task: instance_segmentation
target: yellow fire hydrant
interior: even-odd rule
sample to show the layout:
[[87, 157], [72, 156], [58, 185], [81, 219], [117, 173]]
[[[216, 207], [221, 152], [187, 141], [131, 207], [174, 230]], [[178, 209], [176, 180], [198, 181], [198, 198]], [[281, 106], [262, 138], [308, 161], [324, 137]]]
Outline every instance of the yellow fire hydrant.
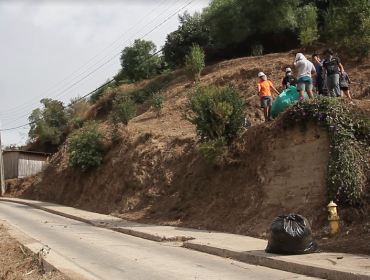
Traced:
[[331, 234], [335, 234], [339, 229], [339, 217], [337, 211], [337, 203], [336, 205], [333, 201], [329, 201], [331, 202], [327, 205], [329, 214], [328, 219], [330, 222]]

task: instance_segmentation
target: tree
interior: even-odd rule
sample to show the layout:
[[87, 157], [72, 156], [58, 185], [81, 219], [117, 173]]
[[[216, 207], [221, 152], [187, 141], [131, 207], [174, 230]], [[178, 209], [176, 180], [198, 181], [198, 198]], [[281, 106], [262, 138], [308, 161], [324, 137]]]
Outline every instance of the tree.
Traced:
[[63, 102], [55, 100], [49, 99], [43, 99], [39, 102], [43, 105], [43, 108], [34, 109], [28, 119], [30, 123], [29, 137], [32, 142], [37, 139], [43, 144], [50, 143], [55, 145], [61, 143], [63, 139], [63, 128], [67, 123], [67, 119], [66, 114], [64, 110]]
[[196, 13], [192, 16], [187, 12], [183, 13], [185, 14], [179, 16], [180, 25], [177, 30], [171, 33], [167, 36], [165, 44], [163, 48], [163, 54], [166, 62], [173, 68], [179, 65], [183, 65], [185, 61], [184, 60], [186, 54], [190, 52], [190, 48], [191, 48], [193, 44], [197, 44], [201, 46], [205, 46], [211, 44], [211, 40], [210, 31], [208, 26], [204, 25], [204, 18], [202, 14]]
[[319, 37], [318, 34], [318, 18], [317, 9], [314, 4], [310, 4], [300, 7], [297, 8], [297, 18], [299, 30], [299, 39], [302, 45], [309, 45], [317, 41]]
[[148, 41], [137, 39], [134, 43], [132, 47], [127, 47], [123, 50], [120, 58], [122, 69], [123, 70], [119, 73], [121, 78], [130, 80], [131, 81], [137, 81], [146, 78], [150, 78], [159, 74], [161, 67], [161, 60], [159, 56], [155, 54], [156, 52], [156, 45], [152, 41]]
[[330, 7], [326, 17], [326, 28], [328, 37], [327, 40], [340, 46], [350, 51], [354, 55], [359, 55], [363, 57], [368, 57], [370, 54], [370, 4], [368, 0], [343, 0], [341, 1], [336, 1], [330, 2]]
[[300, 24], [300, 15], [296, 10], [305, 6], [304, 1], [300, 0], [244, 0], [233, 6], [234, 0], [212, 0], [209, 6], [204, 9], [204, 15], [211, 32], [211, 36], [219, 42], [224, 44], [233, 43], [238, 43], [255, 34], [262, 34], [273, 33], [278, 34], [288, 30], [294, 31], [298, 37], [301, 28], [312, 32], [317, 29], [317, 23], [310, 20], [312, 18], [314, 9], [307, 9], [310, 13], [309, 18], [304, 20], [304, 26]]

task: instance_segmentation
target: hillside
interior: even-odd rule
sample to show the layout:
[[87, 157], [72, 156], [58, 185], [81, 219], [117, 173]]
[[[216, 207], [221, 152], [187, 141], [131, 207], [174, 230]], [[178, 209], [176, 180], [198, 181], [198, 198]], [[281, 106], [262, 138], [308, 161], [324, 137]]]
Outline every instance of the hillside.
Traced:
[[[140, 106], [138, 116], [129, 122], [128, 128], [121, 126], [122, 137], [118, 144], [107, 143], [110, 148], [102, 166], [95, 172], [81, 173], [68, 166], [67, 142], [62, 146], [57, 154], [52, 158], [48, 167], [44, 172], [26, 179], [8, 180], [7, 185], [11, 196], [47, 201], [112, 215], [140, 222], [224, 231], [263, 238], [267, 237], [271, 220], [279, 214], [300, 213], [310, 221], [320, 246], [325, 250], [370, 254], [370, 249], [360, 245], [370, 241], [369, 206], [340, 208], [341, 232], [333, 237], [329, 235], [326, 207], [328, 201], [325, 180], [329, 154], [328, 150], [329, 142], [327, 133], [318, 126], [310, 124], [304, 133], [298, 127], [284, 131], [276, 130], [276, 122], [264, 123], [256, 88], [257, 72], [264, 71], [280, 91], [285, 67], [291, 65], [294, 51], [255, 57], [247, 57], [223, 62], [204, 68], [201, 83], [218, 85], [235, 84], [247, 102], [247, 110], [252, 126], [245, 130], [241, 141], [234, 141], [227, 152], [226, 163], [218, 165], [208, 165], [196, 151], [198, 145], [193, 125], [181, 117], [182, 111], [187, 109], [187, 93], [192, 90], [193, 85], [184, 75], [182, 70], [174, 71], [176, 77], [163, 90], [165, 105], [160, 115], [148, 104]], [[363, 111], [368, 111], [370, 107], [368, 99], [369, 91], [370, 64], [357, 62], [339, 53], [346, 70], [354, 81], [360, 84], [351, 85], [352, 96], [356, 98], [353, 106]], [[105, 121], [111, 104], [111, 96], [107, 95], [90, 110], [90, 116]], [[163, 76], [155, 79], [121, 87], [124, 92], [160, 82]], [[107, 123], [101, 125], [108, 130]]]

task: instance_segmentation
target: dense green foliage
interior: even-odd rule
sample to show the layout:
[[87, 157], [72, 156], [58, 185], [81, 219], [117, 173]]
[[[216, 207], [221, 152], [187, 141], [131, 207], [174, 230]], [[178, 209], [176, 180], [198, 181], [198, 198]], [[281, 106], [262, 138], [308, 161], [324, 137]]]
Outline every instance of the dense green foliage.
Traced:
[[185, 68], [187, 76], [192, 80], [197, 81], [201, 80], [200, 79], [201, 70], [205, 67], [205, 56], [204, 52], [199, 45], [194, 44], [190, 49], [190, 53], [186, 55], [185, 60]]
[[370, 118], [362, 113], [350, 109], [344, 100], [324, 97], [320, 97], [313, 99], [306, 99], [290, 107], [285, 113], [282, 118], [282, 122], [283, 126], [290, 126], [297, 123], [304, 127], [306, 126], [307, 122], [312, 121], [328, 131], [330, 140], [330, 145], [328, 148], [330, 152], [330, 160], [327, 169], [327, 175], [326, 182], [328, 189], [328, 193], [331, 199], [339, 201], [346, 201], [350, 203], [355, 203], [360, 202], [363, 194], [363, 188], [369, 169], [369, 164], [367, 160], [369, 155], [370, 133]]
[[150, 78], [156, 76], [161, 73], [162, 65], [161, 66], [162, 61], [160, 57], [156, 53], [156, 45], [152, 41], [148, 41], [137, 39], [134, 43], [132, 47], [127, 47], [123, 50], [120, 58], [122, 69], [120, 73], [120, 77], [132, 81], [137, 81], [146, 78]]
[[70, 140], [68, 152], [70, 153], [69, 164], [75, 168], [83, 171], [83, 172], [88, 170], [91, 168], [99, 166], [102, 162], [105, 154], [105, 149], [104, 142], [105, 138], [103, 134], [100, 130], [97, 122], [93, 121], [89, 121], [82, 129], [76, 130], [71, 134], [69, 138]]
[[223, 138], [228, 141], [240, 135], [243, 131], [243, 125], [246, 114], [244, 113], [245, 103], [236, 88], [232, 86], [223, 87], [209, 86], [199, 86], [195, 88], [194, 93], [189, 94], [189, 106], [192, 112], [183, 116], [187, 120], [196, 125], [197, 134], [201, 137], [201, 141], [208, 141]]
[[212, 0], [209, 5], [204, 11], [205, 19], [210, 21], [208, 22], [211, 32], [211, 36], [221, 43], [241, 42], [249, 36], [258, 33], [266, 33], [273, 32], [277, 33], [285, 31], [287, 29], [299, 29], [299, 24], [297, 10], [302, 4], [302, 0], [246, 0], [241, 2], [229, 9], [226, 9], [236, 0]]
[[59, 101], [50, 99], [43, 99], [39, 102], [43, 105], [43, 108], [34, 109], [28, 119], [30, 123], [29, 137], [31, 141], [38, 139], [41, 143], [45, 144], [49, 143], [54, 145], [59, 144], [63, 141], [63, 129], [67, 122], [67, 118], [66, 113], [64, 109], [63, 103]]
[[168, 62], [172, 68], [179, 65], [183, 65], [185, 62], [184, 58], [186, 54], [190, 53], [190, 48], [195, 44], [202, 46], [211, 45], [210, 29], [203, 23], [204, 21], [202, 14], [196, 13], [192, 16], [187, 12], [183, 13], [185, 14], [179, 16], [180, 25], [177, 30], [167, 35], [166, 41], [163, 50], [163, 54], [165, 58], [166, 62]]
[[342, 1], [331, 2], [329, 11], [326, 17], [327, 26], [326, 30], [328, 34], [328, 40], [333, 43], [338, 44], [353, 54], [356, 54], [364, 56], [369, 56], [370, 52], [370, 2], [367, 0], [344, 0]]
[[313, 3], [306, 5], [297, 8], [296, 12], [297, 16], [297, 20], [299, 28], [299, 34], [298, 32], [299, 39], [302, 45], [309, 45], [317, 42], [319, 38], [317, 21], [318, 21], [317, 7]]

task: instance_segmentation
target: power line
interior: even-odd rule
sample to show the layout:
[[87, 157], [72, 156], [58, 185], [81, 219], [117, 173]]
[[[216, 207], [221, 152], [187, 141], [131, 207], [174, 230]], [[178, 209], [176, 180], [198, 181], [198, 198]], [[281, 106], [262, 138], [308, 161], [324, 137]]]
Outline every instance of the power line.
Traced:
[[[93, 60], [105, 51], [111, 46], [121, 39], [122, 37], [132, 30], [139, 24], [143, 21], [149, 16], [166, 2], [169, 0], [164, 0], [163, 2], [159, 4], [156, 8], [149, 13], [147, 15], [134, 25], [128, 30], [114, 41], [88, 61], [60, 82], [47, 90], [41, 94], [30, 100], [28, 102], [13, 108], [3, 111], [4, 112], [8, 112], [21, 107], [26, 104], [35, 99], [40, 97], [47, 92], [59, 85], [77, 72]], [[0, 113], [1, 116], [4, 113]]]
[[[98, 88], [83, 96], [79, 98], [72, 103], [67, 106], [66, 108], [72, 106], [81, 100], [91, 95], [97, 91], [108, 85], [115, 80], [113, 78], [102, 85]], [[240, 2], [243, 0], [237, 0], [218, 13], [207, 20], [203, 23], [207, 23], [209, 22], [218, 16], [235, 6]], [[26, 124], [11, 128], [7, 129], [0, 129], [0, 131], [6, 131], [13, 130], [24, 127], [24, 126], [31, 125], [39, 121], [44, 119], [45, 118], [41, 118], [39, 119], [34, 121]], [[144, 63], [149, 60], [154, 56], [159, 53], [164, 49], [162, 47], [162, 49], [153, 54], [149, 57], [144, 60], [139, 64], [134, 68], [136, 68], [140, 66]], [[62, 111], [66, 109], [64, 108], [56, 112], [57, 113]], [[195, 0], [191, 1], [194, 2]]]
[[[121, 54], [122, 53], [119, 53], [112, 57], [107, 61], [91, 72], [82, 78], [54, 97], [55, 98], [61, 95], [88, 77], [93, 74], [98, 70], [103, 67], [111, 61]], [[196, 0], [192, 0], [192, 1], [178, 10], [164, 21], [163, 22], [159, 24], [149, 32], [144, 35], [140, 39], [144, 38], [145, 36], [149, 34], [157, 28], [167, 21], [172, 17], [176, 15], [184, 9], [190, 4]], [[4, 124], [7, 125], [13, 123], [18, 120], [30, 114], [30, 112], [26, 113], [26, 114], [21, 116], [16, 119], [12, 118], [13, 120]], [[153, 21], [159, 17], [158, 15], [157, 17], [148, 24], [143, 28], [136, 33], [127, 40], [126, 41], [126, 42], [135, 36], [146, 27]], [[105, 56], [100, 60], [98, 62], [91, 66], [92, 67], [96, 65], [111, 53], [118, 48], [118, 47], [112, 51]], [[81, 74], [72, 80], [71, 82], [75, 80], [82, 75], [88, 71], [86, 71]], [[38, 103], [33, 103], [33, 104], [22, 109], [22, 111], [26, 108], [34, 106], [32, 105]], [[174, 3], [176, 3], [181, 0], [178, 0]], [[56, 94], [57, 91], [52, 92]], [[172, 7], [173, 5], [169, 6]], [[167, 8], [166, 11], [168, 10]]]

